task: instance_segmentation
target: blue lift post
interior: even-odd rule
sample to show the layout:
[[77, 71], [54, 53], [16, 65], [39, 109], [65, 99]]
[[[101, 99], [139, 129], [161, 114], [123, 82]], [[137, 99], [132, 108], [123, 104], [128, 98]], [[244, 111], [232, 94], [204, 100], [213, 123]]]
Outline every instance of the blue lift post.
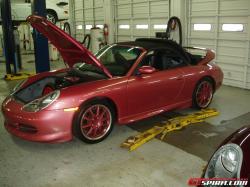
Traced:
[[[11, 4], [10, 0], [1, 0], [1, 12], [2, 24], [4, 43], [4, 51], [6, 62], [6, 73], [9, 74], [16, 74], [17, 72], [17, 66], [15, 58], [15, 48], [14, 39], [13, 28], [11, 12]], [[11, 67], [11, 63], [14, 67], [14, 72], [12, 72]]]
[[[48, 71], [50, 70], [49, 55], [48, 43], [48, 39], [46, 38], [40, 33], [34, 29], [33, 34], [34, 45], [35, 59], [36, 72], [39, 73], [43, 72]], [[32, 14], [38, 15], [44, 17], [46, 17], [46, 0], [33, 0], [31, 1], [32, 5]]]

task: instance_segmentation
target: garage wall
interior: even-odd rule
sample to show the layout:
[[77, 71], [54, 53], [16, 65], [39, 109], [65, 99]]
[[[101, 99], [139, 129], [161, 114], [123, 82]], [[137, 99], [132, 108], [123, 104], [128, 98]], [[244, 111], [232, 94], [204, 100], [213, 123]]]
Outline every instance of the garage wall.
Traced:
[[[249, 56], [250, 50], [249, 46], [250, 38], [250, 0], [188, 0], [186, 2], [188, 21], [187, 33], [186, 37], [188, 45], [195, 46], [200, 46], [210, 48], [216, 51], [216, 62], [223, 70], [225, 78], [223, 83], [226, 85], [250, 89], [250, 60]], [[232, 30], [238, 30], [236, 31], [226, 31], [227, 29]], [[207, 24], [205, 25], [198, 25], [200, 24]], [[224, 24], [231, 24], [229, 25], [222, 25]]]
[[92, 27], [97, 25], [98, 26], [103, 26], [104, 22], [104, 7], [103, 9], [104, 1], [102, 0], [72, 0], [71, 5], [72, 3], [72, 9], [73, 9], [71, 14], [73, 15], [71, 22], [75, 28], [74, 28], [76, 40], [82, 41], [84, 37], [85, 34], [89, 34]]
[[133, 40], [139, 37], [148, 37], [155, 36], [155, 32], [159, 31], [161, 32], [166, 30], [166, 26], [169, 15], [169, 0], [114, 0], [114, 4], [115, 16], [114, 15], [115, 23], [115, 35], [116, 41], [124, 41]]

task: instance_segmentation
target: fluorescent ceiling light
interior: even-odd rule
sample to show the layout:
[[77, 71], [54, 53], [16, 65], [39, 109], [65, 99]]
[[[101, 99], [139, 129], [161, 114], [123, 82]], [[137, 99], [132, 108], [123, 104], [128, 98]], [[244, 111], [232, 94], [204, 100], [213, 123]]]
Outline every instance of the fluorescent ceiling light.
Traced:
[[144, 24], [140, 24], [142, 25], [136, 25], [136, 29], [148, 29], [148, 25]]
[[83, 27], [82, 25], [77, 25], [76, 29], [80, 30], [84, 28]]
[[86, 30], [90, 30], [92, 27], [92, 25], [86, 25], [85, 28]]
[[237, 32], [242, 31], [244, 30], [244, 28], [243, 24], [223, 24], [222, 26], [222, 30], [225, 31], [237, 31], [235, 32], [239, 31]]
[[130, 25], [119, 25], [119, 29], [130, 29]]
[[197, 31], [210, 31], [212, 27], [211, 24], [194, 24], [194, 30]]
[[167, 29], [167, 24], [157, 24], [159, 25], [154, 25], [154, 29]]
[[102, 29], [105, 27], [103, 25], [100, 24], [98, 25], [95, 26]]

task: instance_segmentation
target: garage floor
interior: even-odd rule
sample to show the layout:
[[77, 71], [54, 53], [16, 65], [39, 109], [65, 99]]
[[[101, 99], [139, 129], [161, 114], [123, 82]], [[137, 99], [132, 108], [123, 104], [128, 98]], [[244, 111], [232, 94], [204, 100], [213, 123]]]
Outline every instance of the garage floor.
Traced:
[[[103, 142], [93, 145], [88, 145], [76, 139], [68, 143], [56, 144], [44, 144], [24, 141], [10, 135], [5, 130], [3, 126], [3, 117], [0, 113], [0, 186], [23, 187], [32, 186], [46, 187], [53, 186], [153, 186], [174, 186], [176, 187], [187, 186], [187, 180], [191, 177], [199, 177], [207, 160], [218, 145], [226, 136], [242, 126], [249, 124], [250, 118], [250, 98], [250, 91], [231, 87], [223, 86], [216, 94], [211, 107], [217, 108], [221, 112], [220, 116], [210, 119], [206, 123], [191, 126], [181, 131], [171, 133], [163, 142], [156, 139], [144, 145], [137, 150], [131, 153], [126, 150], [118, 146], [128, 137], [163, 120], [172, 115], [193, 112], [191, 109], [164, 114], [126, 126], [116, 126], [110, 137]], [[5, 97], [17, 82], [7, 82], [2, 79], [0, 81], [0, 101], [2, 102]], [[24, 66], [29, 69], [34, 66], [34, 63], [27, 63], [27, 61], [32, 62], [33, 57], [26, 54], [23, 58], [25, 59]], [[52, 67], [63, 67], [62, 62], [52, 62]], [[0, 63], [0, 75], [3, 76], [5, 68], [3, 63]]]

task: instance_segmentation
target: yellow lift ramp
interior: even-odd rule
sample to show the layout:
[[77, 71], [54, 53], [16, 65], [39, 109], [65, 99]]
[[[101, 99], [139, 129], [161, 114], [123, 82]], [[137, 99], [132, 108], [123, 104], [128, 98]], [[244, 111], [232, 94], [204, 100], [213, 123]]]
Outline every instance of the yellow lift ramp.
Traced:
[[145, 143], [151, 140], [156, 137], [156, 136], [161, 135], [161, 140], [165, 139], [164, 138], [169, 132], [179, 130], [191, 124], [199, 123], [204, 121], [206, 118], [213, 117], [219, 115], [218, 111], [214, 109], [205, 109], [198, 112], [191, 114], [183, 116], [173, 118], [166, 121], [163, 126], [161, 125], [162, 126], [157, 125], [150, 129], [146, 131], [135, 136], [132, 136], [128, 138], [125, 142], [121, 144], [121, 147], [129, 149], [129, 151], [132, 151], [136, 149]]
[[10, 81], [14, 80], [18, 80], [25, 79], [34, 75], [36, 74], [34, 73], [28, 73], [24, 72], [20, 72], [16, 74], [9, 74], [5, 75], [4, 79]]

